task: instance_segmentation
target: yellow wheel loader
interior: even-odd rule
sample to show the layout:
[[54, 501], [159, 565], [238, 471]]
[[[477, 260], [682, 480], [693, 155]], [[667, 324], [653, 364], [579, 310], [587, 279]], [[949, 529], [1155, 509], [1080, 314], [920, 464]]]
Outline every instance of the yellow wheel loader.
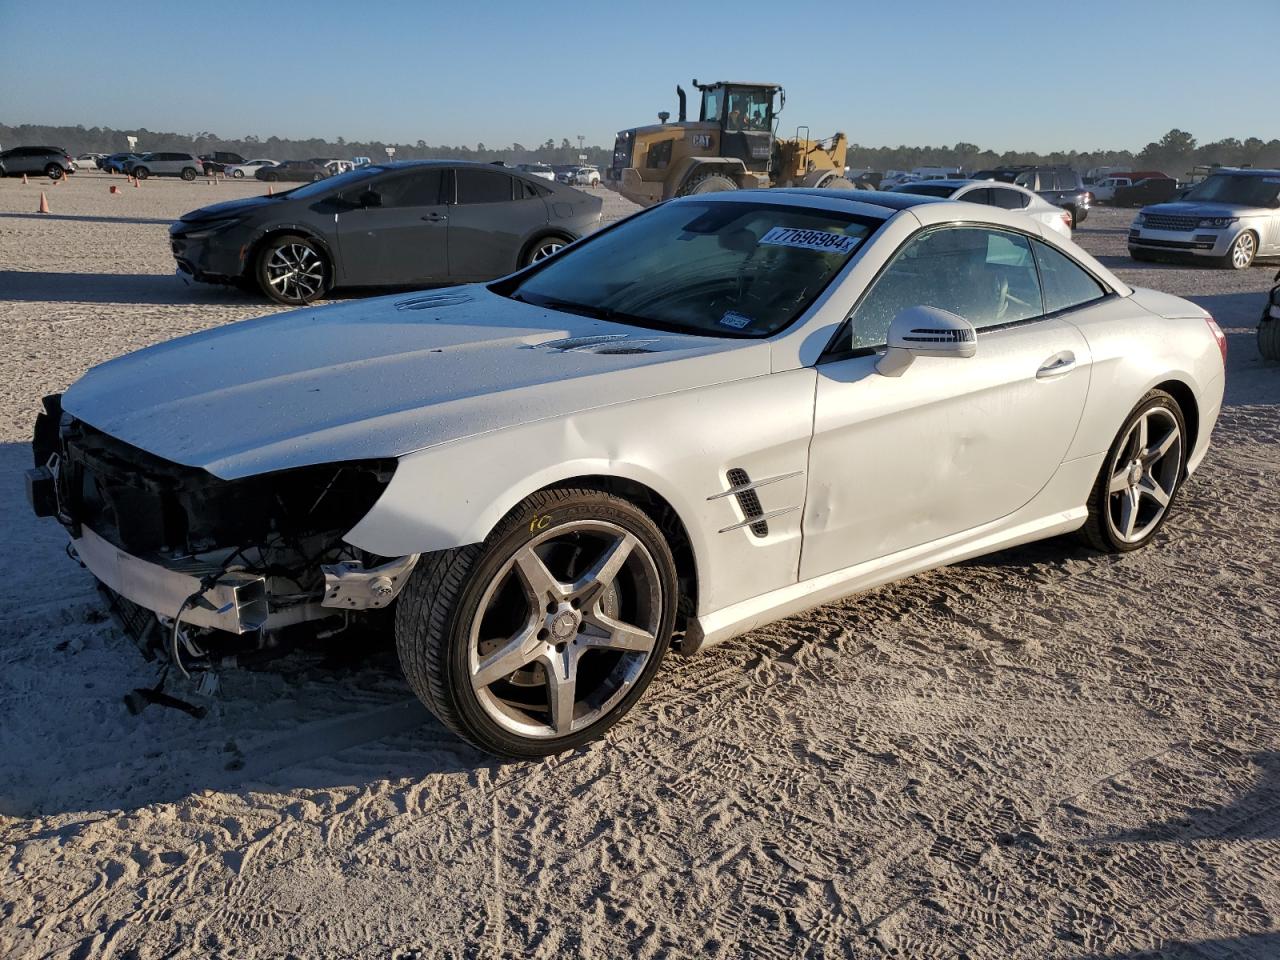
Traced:
[[611, 166], [606, 172], [606, 184], [636, 203], [647, 206], [672, 197], [734, 189], [800, 186], [851, 190], [855, 185], [845, 178], [846, 134], [838, 132], [826, 140], [811, 140], [806, 127], [798, 128], [794, 139], [777, 138], [778, 115], [785, 103], [785, 91], [780, 85], [767, 83], [719, 82], [704, 84], [692, 81], [701, 98], [698, 121], [687, 120], [686, 92], [678, 85], [679, 116], [673, 123], [668, 112], [659, 113], [660, 123], [621, 131], [617, 137]]

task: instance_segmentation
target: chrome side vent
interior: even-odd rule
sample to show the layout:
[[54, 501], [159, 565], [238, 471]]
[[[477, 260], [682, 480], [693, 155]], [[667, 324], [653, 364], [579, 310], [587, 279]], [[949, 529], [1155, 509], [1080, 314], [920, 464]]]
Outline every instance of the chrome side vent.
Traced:
[[745, 519], [749, 522], [749, 529], [754, 536], [762, 538], [769, 534], [767, 521], [763, 519], [764, 513], [759, 497], [754, 488], [750, 486], [750, 477], [742, 468], [732, 468], [725, 474], [731, 488], [742, 488], [734, 495]]

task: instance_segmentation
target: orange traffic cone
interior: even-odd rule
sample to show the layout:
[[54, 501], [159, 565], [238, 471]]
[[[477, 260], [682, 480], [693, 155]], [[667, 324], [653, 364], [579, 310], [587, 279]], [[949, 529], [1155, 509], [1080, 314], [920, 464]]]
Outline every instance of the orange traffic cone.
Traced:
[[139, 179], [136, 177], [133, 178], [133, 186], [136, 188], [140, 187], [139, 186]]
[[119, 189], [117, 185], [112, 184], [109, 188], [109, 193], [114, 195], [119, 193]]
[[22, 176], [22, 185], [25, 187], [27, 184], [27, 175], [24, 173]]
[[273, 189], [271, 185], [269, 183], [268, 187], [268, 191], [267, 195], [272, 197], [273, 193]]
[[45, 192], [42, 191], [40, 195], [40, 200], [37, 212], [43, 214], [48, 214], [50, 211], [47, 199]]

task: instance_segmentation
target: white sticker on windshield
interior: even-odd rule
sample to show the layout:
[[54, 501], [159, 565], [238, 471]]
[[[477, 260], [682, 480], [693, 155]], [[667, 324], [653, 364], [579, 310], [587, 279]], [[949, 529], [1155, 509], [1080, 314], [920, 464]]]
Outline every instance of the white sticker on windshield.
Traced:
[[855, 249], [861, 238], [821, 230], [779, 227], [773, 227], [760, 240], [761, 244], [781, 245], [838, 254], [846, 254]]
[[752, 318], [733, 311], [728, 311], [723, 315], [719, 321], [720, 324], [736, 329], [742, 329], [753, 322]]

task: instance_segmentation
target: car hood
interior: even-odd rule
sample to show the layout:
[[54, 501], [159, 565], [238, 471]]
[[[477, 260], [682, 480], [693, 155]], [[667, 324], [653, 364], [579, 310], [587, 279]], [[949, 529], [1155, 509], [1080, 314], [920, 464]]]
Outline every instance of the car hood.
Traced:
[[1240, 204], [1183, 200], [1167, 202], [1144, 207], [1141, 212], [1156, 214], [1182, 216], [1223, 217], [1264, 216], [1274, 214], [1273, 210], [1245, 204]]
[[196, 222], [220, 219], [243, 214], [255, 209], [269, 205], [278, 199], [273, 196], [261, 196], [231, 200], [214, 204], [186, 213], [180, 218], [180, 222]]
[[323, 462], [399, 456], [454, 439], [596, 407], [766, 374], [771, 366], [768, 343], [664, 333], [557, 312], [505, 299], [478, 285], [294, 311], [237, 323], [160, 344], [94, 367], [63, 395], [63, 409], [91, 426], [160, 457], [229, 479]]

